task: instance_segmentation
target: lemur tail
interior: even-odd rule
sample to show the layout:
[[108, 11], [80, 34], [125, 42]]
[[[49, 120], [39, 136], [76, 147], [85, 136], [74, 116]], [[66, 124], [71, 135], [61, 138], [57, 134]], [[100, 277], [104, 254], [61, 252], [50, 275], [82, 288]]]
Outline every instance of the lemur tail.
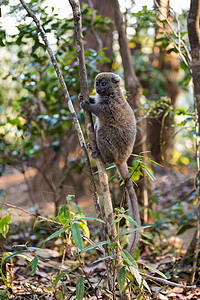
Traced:
[[[126, 162], [121, 165], [116, 165], [119, 173], [124, 182], [126, 190], [126, 195], [128, 203], [128, 208], [129, 216], [133, 217], [134, 222], [135, 220], [140, 228], [141, 224], [141, 223], [137, 198], [133, 184], [132, 180], [131, 180], [129, 172], [127, 163]], [[131, 236], [128, 244], [127, 251], [132, 255], [134, 255], [135, 250], [137, 246], [141, 235], [140, 230], [136, 230], [131, 233]], [[131, 228], [135, 228], [137, 227], [132, 224], [130, 224]]]

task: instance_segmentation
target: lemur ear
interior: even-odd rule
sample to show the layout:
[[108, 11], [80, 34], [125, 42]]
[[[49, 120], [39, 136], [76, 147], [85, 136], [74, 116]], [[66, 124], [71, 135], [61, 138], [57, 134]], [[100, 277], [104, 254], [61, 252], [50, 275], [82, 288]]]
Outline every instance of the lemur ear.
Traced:
[[111, 81], [115, 84], [119, 82], [120, 82], [120, 76], [116, 74], [114, 74], [114, 75], [111, 79]]

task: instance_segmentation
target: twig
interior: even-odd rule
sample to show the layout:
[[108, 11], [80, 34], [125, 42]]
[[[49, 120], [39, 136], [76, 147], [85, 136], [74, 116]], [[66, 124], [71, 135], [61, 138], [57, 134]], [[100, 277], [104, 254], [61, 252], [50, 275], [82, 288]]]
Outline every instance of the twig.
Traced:
[[143, 272], [139, 272], [140, 274], [141, 275], [155, 281], [157, 281], [166, 285], [174, 286], [177, 287], [189, 290], [194, 290], [198, 287], [196, 285], [188, 286], [183, 285], [172, 282], [169, 281], [158, 277], [156, 277], [142, 273]]
[[[95, 244], [89, 237], [87, 237], [83, 230], [81, 230], [81, 234], [84, 239], [87, 240], [88, 243], [92, 245], [96, 245]], [[97, 247], [104, 255], [105, 257], [105, 251], [103, 247], [98, 245]]]
[[13, 207], [11, 208], [17, 209], [23, 212], [36, 218], [36, 219], [40, 219], [45, 221], [53, 223], [61, 226], [62, 225], [58, 222], [52, 219], [37, 215], [30, 212], [18, 206], [7, 203], [2, 203], [2, 205], [4, 205], [8, 207]]

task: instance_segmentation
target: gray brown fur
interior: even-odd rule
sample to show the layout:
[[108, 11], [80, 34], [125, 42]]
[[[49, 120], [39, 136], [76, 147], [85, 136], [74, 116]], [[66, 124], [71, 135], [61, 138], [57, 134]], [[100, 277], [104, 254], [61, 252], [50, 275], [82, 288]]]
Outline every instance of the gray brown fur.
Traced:
[[[130, 216], [140, 225], [140, 219], [138, 205], [132, 181], [129, 174], [128, 167], [126, 162], [132, 152], [136, 136], [136, 123], [133, 111], [123, 95], [120, 85], [121, 85], [120, 76], [113, 73], [101, 73], [96, 76], [95, 85], [96, 94], [95, 99], [91, 99], [90, 103], [86, 102], [81, 103], [82, 108], [92, 113], [97, 117], [95, 125], [95, 129], [98, 149], [104, 162], [113, 163], [117, 166], [119, 172], [126, 185]], [[133, 233], [128, 246], [128, 252], [133, 253], [138, 243], [140, 235], [138, 230]]]

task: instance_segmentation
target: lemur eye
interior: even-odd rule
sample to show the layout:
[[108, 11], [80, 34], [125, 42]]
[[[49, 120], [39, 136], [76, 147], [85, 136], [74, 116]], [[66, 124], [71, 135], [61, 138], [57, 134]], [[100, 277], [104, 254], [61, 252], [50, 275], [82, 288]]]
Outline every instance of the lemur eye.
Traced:
[[106, 82], [102, 82], [102, 86], [106, 86], [107, 83]]
[[97, 80], [96, 83], [95, 83], [97, 87], [99, 84], [99, 82]]

